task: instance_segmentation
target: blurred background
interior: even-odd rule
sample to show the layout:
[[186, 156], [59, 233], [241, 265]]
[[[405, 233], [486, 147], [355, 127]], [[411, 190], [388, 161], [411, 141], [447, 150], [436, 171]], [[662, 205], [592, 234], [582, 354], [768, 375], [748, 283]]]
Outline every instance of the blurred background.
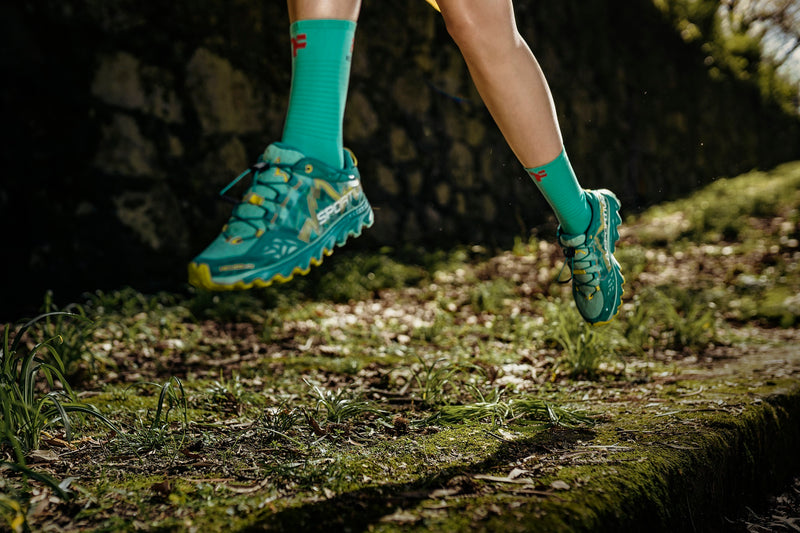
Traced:
[[[216, 235], [231, 207], [217, 200], [217, 192], [281, 135], [290, 79], [288, 20], [284, 3], [259, 0], [135, 0], [35, 0], [0, 5], [3, 72], [0, 213], [3, 241], [0, 280], [0, 316], [12, 320], [39, 307], [48, 288], [63, 303], [87, 291], [132, 286], [143, 291], [183, 289], [186, 263]], [[568, 152], [584, 186], [615, 189], [627, 214], [685, 194], [718, 178], [800, 158], [800, 3], [795, 0], [629, 0], [623, 3], [606, 0], [564, 0], [557, 2], [516, 2], [518, 23], [548, 77], [555, 98]], [[438, 14], [420, 0], [365, 0], [359, 24], [345, 127], [345, 141], [357, 154], [367, 194], [376, 209], [376, 225], [349, 246], [356, 248], [452, 247], [455, 243], [505, 247], [534, 230], [554, 231], [548, 208], [497, 131], [472, 86], [465, 67]]]

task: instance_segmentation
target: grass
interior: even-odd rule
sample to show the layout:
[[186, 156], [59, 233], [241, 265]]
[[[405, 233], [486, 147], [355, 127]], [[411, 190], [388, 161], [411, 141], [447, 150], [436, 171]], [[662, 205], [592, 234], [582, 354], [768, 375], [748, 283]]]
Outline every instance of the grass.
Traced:
[[562, 368], [573, 378], [596, 378], [602, 364], [612, 361], [622, 362], [621, 355], [625, 352], [631, 352], [631, 344], [626, 337], [620, 334], [617, 325], [591, 326], [582, 321], [570, 302], [559, 301], [545, 304], [545, 321], [548, 325], [544, 338], [558, 346], [562, 354], [557, 365], [557, 369]]
[[[183, 384], [180, 379], [172, 376], [162, 384], [149, 382], [140, 384], [136, 388], [151, 387], [158, 391], [158, 399], [151, 421], [138, 417], [130, 430], [124, 434], [121, 440], [123, 448], [130, 449], [138, 456], [155, 451], [167, 451], [175, 455], [181, 450], [186, 439], [186, 434], [189, 424], [187, 399]], [[179, 420], [177, 430], [174, 421], [170, 421], [170, 415], [176, 411]]]
[[42, 319], [31, 326], [39, 325], [41, 335], [45, 338], [59, 338], [58, 353], [64, 367], [64, 374], [72, 383], [76, 383], [81, 377], [83, 366], [88, 366], [91, 372], [98, 372], [103, 362], [97, 358], [89, 348], [89, 342], [96, 324], [87, 317], [83, 306], [74, 303], [67, 306], [60, 313], [54, 302], [52, 292], [48, 291], [45, 296], [42, 312]]
[[351, 391], [340, 389], [334, 391], [322, 390], [319, 386], [307, 383], [311, 390], [310, 395], [315, 400], [313, 415], [314, 419], [336, 424], [341, 424], [357, 418], [365, 414], [383, 415], [387, 412], [377, 408], [370, 402], [364, 400]]
[[565, 427], [569, 428], [590, 427], [594, 424], [592, 418], [582, 413], [570, 411], [556, 406], [544, 400], [528, 397], [506, 398], [502, 389], [493, 388], [484, 394], [476, 387], [472, 387], [472, 391], [475, 401], [467, 404], [443, 406], [435, 415], [436, 419], [449, 424], [462, 424], [466, 421], [473, 421], [489, 423], [493, 426], [500, 426], [509, 424], [534, 423], [544, 424], [549, 427]]
[[[56, 313], [5, 332], [3, 384], [0, 395], [29, 389], [29, 410], [4, 399], [0, 518], [10, 529], [55, 527], [55, 515], [62, 529], [132, 530], [139, 527], [179, 530], [195, 526], [210, 530], [279, 522], [294, 513], [322, 513], [325, 518], [383, 516], [386, 504], [411, 507], [437, 489], [447, 507], [422, 510], [430, 520], [449, 514], [449, 508], [486, 497], [502, 511], [517, 489], [544, 493], [574, 456], [589, 464], [610, 458], [615, 469], [640, 458], [611, 457], [627, 435], [649, 440], [654, 419], [660, 431], [686, 430], [690, 422], [672, 427], [669, 412], [697, 403], [697, 412], [726, 409], [733, 385], [678, 388], [673, 382], [689, 360], [721, 353], [731, 358], [731, 346], [742, 342], [741, 325], [794, 327], [800, 309], [784, 304], [800, 292], [796, 268], [798, 223], [795, 167], [790, 165], [769, 173], [747, 175], [629, 220], [619, 255], [628, 280], [622, 313], [612, 325], [590, 328], [579, 319], [568, 288], [551, 284], [561, 263], [560, 252], [550, 241], [520, 239], [513, 250], [493, 254], [477, 247], [429, 254], [408, 253], [406, 263], [389, 253], [336, 255], [305, 279], [263, 291], [142, 295], [130, 289], [89, 294], [74, 312], [91, 320]], [[539, 478], [533, 486], [508, 482], [508, 491], [496, 490], [473, 476], [511, 465]], [[30, 514], [35, 489], [62, 490], [61, 481], [77, 477], [70, 485], [73, 504], [51, 504], [50, 513]], [[41, 436], [41, 429], [68, 434], [83, 415], [91, 416], [78, 425], [87, 442], [61, 448]], [[30, 451], [47, 447], [58, 458], [47, 465], [25, 464]], [[711, 219], [695, 213], [727, 190], [734, 191]], [[762, 384], [744, 381], [737, 398], [754, 398]], [[110, 433], [89, 412], [103, 412], [116, 431]], [[22, 417], [34, 412], [39, 418], [30, 423]], [[563, 478], [576, 487], [590, 482]], [[368, 523], [391, 530], [394, 523]]]
[[0, 518], [4, 519], [10, 531], [17, 533], [22, 532], [25, 524], [25, 517], [22, 506], [18, 501], [2, 494], [0, 494]]
[[471, 376], [483, 374], [483, 369], [479, 366], [455, 362], [451, 359], [446, 357], [439, 357], [434, 359], [426, 360], [418, 355], [418, 362], [411, 367], [411, 376], [416, 387], [416, 397], [425, 407], [431, 407], [446, 403], [454, 396], [453, 392], [466, 385], [465, 381]]
[[287, 404], [279, 404], [277, 407], [266, 409], [253, 424], [258, 428], [267, 432], [269, 441], [281, 438], [292, 440], [289, 436], [290, 431], [297, 427], [300, 422], [304, 417], [302, 411]]
[[89, 405], [78, 401], [65, 375], [65, 367], [58, 350], [62, 337], [58, 335], [37, 342], [28, 350], [22, 343], [25, 334], [40, 321], [47, 321], [45, 329], [52, 327], [50, 320], [55, 316], [71, 315], [61, 312], [54, 312], [38, 316], [20, 326], [11, 339], [12, 326], [6, 325], [0, 357], [0, 400], [3, 415], [0, 427], [3, 443], [13, 449], [17, 464], [25, 465], [24, 455], [29, 451], [39, 449], [42, 432], [57, 426], [62, 427], [67, 443], [73, 439], [73, 418], [78, 415], [89, 415], [104, 422], [114, 430], [113, 424]]
[[[664, 204], [649, 210], [639, 218], [643, 221], [650, 222], [640, 233], [639, 238], [642, 243], [654, 246], [662, 246], [682, 238], [688, 238], [696, 242], [736, 241], [751, 237], [757, 237], [757, 232], [749, 223], [754, 219], [768, 219], [783, 215], [795, 209], [793, 217], [797, 217], [796, 207], [800, 202], [800, 162], [785, 164], [769, 172], [756, 171], [734, 178], [722, 178], [687, 198]], [[656, 219], [661, 223], [655, 224]]]
[[[11, 451], [11, 456], [0, 456], [0, 470], [14, 472], [24, 479], [41, 484], [63, 499], [69, 498], [68, 482], [60, 482], [51, 476], [27, 466], [26, 454], [40, 449], [41, 440], [46, 430], [52, 431], [61, 427], [67, 446], [72, 444], [76, 419], [87, 416], [100, 421], [115, 432], [115, 425], [92, 406], [78, 400], [66, 377], [65, 365], [58, 350], [64, 339], [58, 332], [66, 317], [86, 320], [82, 315], [53, 311], [38, 316], [22, 324], [12, 333], [13, 327], [9, 324], [5, 326], [0, 354], [0, 452], [4, 448]], [[12, 531], [23, 531], [27, 529], [27, 520], [22, 502], [27, 499], [23, 492], [12, 486], [9, 495], [0, 491], [0, 516]], [[64, 326], [69, 339], [77, 342], [68, 344], [68, 353], [81, 354], [79, 348], [83, 346], [83, 331]], [[38, 326], [39, 330], [53, 335], [38, 341], [25, 342], [27, 334]]]

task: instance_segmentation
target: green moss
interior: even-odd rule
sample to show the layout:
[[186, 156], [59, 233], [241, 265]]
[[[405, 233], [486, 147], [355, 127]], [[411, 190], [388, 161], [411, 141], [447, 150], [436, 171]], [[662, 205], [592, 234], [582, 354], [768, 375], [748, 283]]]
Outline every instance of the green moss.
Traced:
[[[785, 385], [794, 387], [792, 393], [774, 404], [764, 402], [717, 410], [677, 414], [661, 422], [662, 430], [657, 430], [659, 420], [651, 417], [639, 418], [636, 413], [617, 414], [614, 425], [598, 426], [594, 442], [617, 442], [622, 452], [608, 452], [602, 459], [561, 468], [553, 475], [539, 477], [532, 498], [513, 497], [515, 485], [486, 485], [475, 494], [437, 502], [428, 500], [401, 507], [412, 517], [420, 517], [411, 529], [405, 525], [379, 524], [375, 531], [423, 530], [458, 531], [639, 531], [644, 523], [651, 531], [679, 531], [691, 526], [703, 530], [723, 527], [721, 516], [725, 509], [733, 509], [737, 502], [731, 495], [754, 495], [764, 491], [780, 464], [792, 471], [786, 461], [800, 430], [787, 426], [799, 412], [800, 392], [795, 385], [788, 380]], [[425, 512], [436, 504], [446, 504], [447, 512], [437, 516]], [[750, 388], [746, 383], [743, 389], [727, 386], [731, 397], [738, 390], [737, 400]], [[551, 490], [553, 480], [563, 481], [569, 488], [565, 490]], [[790, 461], [796, 468], [798, 461], [794, 455]]]
[[661, 245], [672, 242], [681, 237], [687, 237], [698, 241], [737, 240], [745, 231], [749, 217], [767, 218], [776, 216], [787, 210], [800, 206], [800, 162], [783, 164], [769, 172], [754, 171], [735, 178], [717, 180], [707, 187], [684, 199], [660, 205], [641, 215], [640, 220], [649, 222], [648, 228], [639, 235], [639, 240], [644, 244]]
[[[749, 348], [769, 340], [728, 332], [728, 319], [761, 317], [796, 293], [789, 246], [778, 239], [792, 237], [798, 217], [792, 165], [766, 175], [751, 174], [752, 182], [729, 180], [684, 201], [641, 217], [660, 229], [677, 220], [675, 235], [657, 237], [670, 248], [658, 251], [641, 244], [620, 247], [629, 282], [624, 309], [615, 324], [588, 332], [577, 317], [567, 287], [546, 295], [537, 286], [554, 267], [551, 247], [534, 241], [513, 253], [487, 259], [482, 251], [464, 250], [402, 265], [382, 256], [333, 262], [277, 299], [258, 291], [245, 294], [135, 297], [127, 291], [101, 296], [86, 305], [102, 318], [89, 343], [116, 364], [117, 379], [163, 384], [171, 375], [182, 377], [188, 410], [175, 408], [155, 439], [134, 438], [151, 430], [160, 390], [152, 385], [109, 384], [86, 398], [123, 429], [114, 436], [87, 421], [80, 429], [103, 444], [64, 453], [65, 461], [49, 465], [65, 478], [82, 459], [77, 504], [59, 509], [101, 530], [155, 529], [331, 530], [459, 530], [626, 531], [649, 523], [656, 532], [711, 525], [735, 500], [779, 478], [779, 464], [795, 465], [800, 396], [792, 380], [767, 382]], [[522, 397], [593, 414], [592, 428], [542, 427], [510, 412], [492, 418], [491, 411]], [[729, 247], [728, 254], [699, 252], [689, 235], [720, 236], [727, 231], [714, 220], [690, 214], [716, 195], [725, 199], [716, 216], [730, 220], [749, 219], [737, 232], [744, 242]], [[705, 367], [706, 357], [732, 354], [738, 348], [737, 374], [714, 375]], [[313, 290], [346, 270], [353, 271], [329, 301], [315, 298]], [[451, 414], [479, 407], [480, 422], [434, 416], [443, 409]], [[0, 488], [25, 495], [18, 478], [1, 479]], [[656, 284], [663, 269], [684, 269], [686, 260], [691, 268]], [[686, 355], [695, 355], [705, 366], [694, 369]], [[686, 272], [705, 274], [711, 279], [687, 279]], [[782, 217], [776, 223], [749, 214]], [[522, 482], [505, 479], [515, 469]], [[435, 265], [424, 274], [416, 264]]]

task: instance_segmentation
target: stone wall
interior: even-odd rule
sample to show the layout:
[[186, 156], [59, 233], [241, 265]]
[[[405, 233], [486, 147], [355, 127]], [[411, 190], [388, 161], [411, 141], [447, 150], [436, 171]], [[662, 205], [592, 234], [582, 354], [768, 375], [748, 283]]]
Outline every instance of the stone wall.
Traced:
[[[290, 77], [288, 22], [283, 1], [209, 0], [158, 2], [151, 0], [35, 0], [0, 6], [0, 31], [6, 52], [0, 59], [8, 80], [2, 89], [3, 127], [0, 209], [6, 242], [2, 296], [9, 302], [37, 300], [48, 286], [70, 293], [129, 284], [145, 289], [176, 287], [184, 281], [185, 263], [217, 233], [230, 208], [215, 199], [217, 191], [251, 162], [267, 144], [281, 135]], [[607, 186], [618, 192], [628, 213], [663, 199], [676, 197], [717, 177], [800, 157], [800, 123], [759, 98], [757, 91], [738, 82], [709, 79], [700, 46], [685, 45], [648, 0], [628, 1], [623, 12], [611, 1], [566, 0], [559, 2], [517, 2], [518, 22], [549, 78], [572, 162], [586, 187]], [[365, 0], [357, 36], [344, 139], [358, 156], [366, 190], [376, 210], [376, 224], [354, 246], [474, 243], [505, 245], [548, 219], [546, 206], [500, 136], [472, 86], [457, 48], [452, 44], [439, 16], [420, 0]]]

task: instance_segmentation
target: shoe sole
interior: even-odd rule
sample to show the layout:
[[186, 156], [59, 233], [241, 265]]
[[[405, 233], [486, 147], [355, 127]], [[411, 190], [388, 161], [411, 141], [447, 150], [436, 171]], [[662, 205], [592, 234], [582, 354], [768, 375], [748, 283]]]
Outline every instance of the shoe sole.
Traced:
[[[244, 290], [267, 287], [275, 283], [283, 283], [291, 281], [296, 275], [307, 275], [312, 268], [322, 264], [324, 257], [332, 255], [335, 248], [344, 246], [349, 238], [360, 236], [365, 228], [371, 227], [374, 222], [374, 213], [365, 199], [367, 210], [360, 214], [358, 208], [353, 209], [351, 219], [359, 220], [353, 229], [349, 229], [342, 235], [335, 237], [334, 231], [338, 225], [343, 225], [347, 223], [347, 218], [342, 219], [317, 241], [325, 243], [311, 251], [309, 260], [305, 264], [293, 267], [288, 273], [276, 272], [263, 277], [256, 273], [254, 278], [249, 281], [239, 280], [229, 283], [220, 282], [214, 280], [207, 264], [193, 262], [189, 264], [188, 271], [189, 283], [196, 287], [213, 291], [227, 291]], [[274, 270], [273, 266], [261, 270]]]
[[589, 322], [593, 326], [599, 326], [606, 325], [613, 321], [620, 313], [622, 305], [622, 298], [624, 294], [625, 279], [621, 272], [621, 268], [613, 254], [616, 250], [616, 244], [620, 238], [618, 228], [622, 221], [619, 211], [621, 206], [620, 202], [614, 193], [606, 189], [601, 189], [594, 191], [605, 197], [610, 213], [610, 222], [611, 230], [609, 247], [613, 264], [615, 266], [614, 273], [617, 277], [617, 283], [619, 287], [618, 303], [611, 316], [606, 320], [595, 322]]

